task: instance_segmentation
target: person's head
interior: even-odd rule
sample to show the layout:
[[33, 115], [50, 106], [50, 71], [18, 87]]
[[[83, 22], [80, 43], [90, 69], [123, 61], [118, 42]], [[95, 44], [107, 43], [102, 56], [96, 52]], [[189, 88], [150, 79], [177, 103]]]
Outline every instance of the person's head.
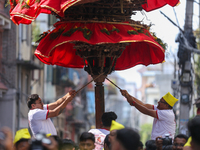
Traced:
[[143, 144], [140, 140], [138, 150], [143, 150]]
[[70, 139], [63, 139], [62, 142], [60, 150], [75, 150], [75, 146], [76, 146], [74, 142]]
[[95, 137], [94, 134], [87, 132], [83, 132], [80, 137], [79, 140], [80, 140], [79, 145], [79, 149], [82, 150], [91, 150], [95, 148], [95, 143], [94, 145], [95, 141]]
[[15, 143], [14, 148], [15, 146], [15, 150], [29, 150], [30, 144], [29, 143], [29, 139], [25, 139], [23, 138], [21, 139]]
[[148, 142], [147, 140], [145, 144], [146, 150], [156, 150], [157, 149], [156, 145], [156, 141], [154, 140], [148, 140]]
[[164, 145], [162, 148], [162, 150], [172, 150], [172, 145]]
[[54, 138], [56, 142], [61, 143], [62, 143], [62, 139], [57, 135], [46, 134], [46, 137], [53, 137]]
[[110, 142], [114, 139], [117, 131], [118, 130], [125, 128], [123, 125], [113, 120], [112, 119], [112, 123], [111, 124], [109, 138]]
[[179, 100], [177, 99], [172, 95], [168, 92], [167, 94], [162, 97], [158, 103], [158, 104], [157, 108], [161, 110], [168, 109], [172, 109], [174, 105], [174, 104]]
[[14, 143], [15, 150], [28, 150], [30, 146], [29, 142], [29, 138], [30, 140], [31, 138], [30, 134], [27, 128], [23, 128], [25, 129], [21, 129], [16, 132], [13, 143]]
[[107, 135], [106, 136], [104, 140], [104, 150], [111, 150], [111, 144], [109, 138], [109, 134]]
[[188, 125], [188, 129], [192, 138], [191, 144], [192, 150], [199, 150], [200, 148], [200, 115], [198, 115], [193, 118], [194, 119], [189, 120]]
[[43, 109], [43, 103], [41, 99], [38, 94], [33, 94], [28, 98], [27, 103], [29, 109], [34, 109], [38, 108], [39, 109]]
[[138, 133], [132, 129], [128, 128], [123, 128], [125, 129], [118, 130], [117, 129], [116, 134], [114, 138], [111, 142], [111, 150], [122, 150], [120, 149], [127, 150], [138, 150], [140, 139], [140, 137]]
[[188, 136], [184, 134], [179, 134], [175, 136], [172, 148], [174, 150], [183, 150], [183, 148], [188, 139]]
[[111, 125], [112, 120], [116, 120], [117, 118], [117, 114], [116, 116], [115, 112], [107, 112], [103, 113], [103, 114], [101, 118], [103, 126], [108, 127], [112, 126]]

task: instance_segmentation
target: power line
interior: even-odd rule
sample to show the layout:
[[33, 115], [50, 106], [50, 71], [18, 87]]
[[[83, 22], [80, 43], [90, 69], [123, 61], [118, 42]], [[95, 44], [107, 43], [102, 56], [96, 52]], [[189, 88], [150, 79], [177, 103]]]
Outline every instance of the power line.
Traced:
[[184, 34], [184, 32], [180, 27], [180, 26], [175, 23], [167, 16], [161, 11], [159, 12], [164, 15], [172, 24], [179, 28], [181, 36], [182, 36], [183, 40], [182, 42], [181, 40], [179, 41], [181, 45], [182, 46], [186, 49], [197, 54], [200, 54], [200, 50], [192, 47], [186, 38]]
[[180, 26], [177, 16], [176, 12], [173, 6], [173, 9], [177, 23], [179, 27], [180, 27]]

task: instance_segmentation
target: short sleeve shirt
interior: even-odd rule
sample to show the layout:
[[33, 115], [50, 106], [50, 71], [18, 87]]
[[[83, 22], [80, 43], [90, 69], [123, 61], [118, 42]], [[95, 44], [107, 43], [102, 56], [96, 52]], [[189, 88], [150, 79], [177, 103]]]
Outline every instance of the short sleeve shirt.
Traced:
[[155, 137], [162, 136], [164, 139], [165, 135], [165, 134], [169, 134], [172, 139], [174, 138], [176, 125], [175, 121], [175, 117], [174, 113], [172, 109], [162, 110], [157, 109], [157, 106], [155, 105], [154, 104], [153, 109], [156, 110], [157, 116], [157, 118], [154, 118], [152, 131], [151, 135], [151, 139], [154, 140], [157, 138]]
[[58, 135], [57, 134], [56, 130], [50, 118], [47, 118], [48, 113], [49, 109], [48, 111], [48, 105], [43, 105], [43, 109], [34, 109], [29, 111], [28, 115], [29, 125], [32, 132], [34, 136], [38, 133], [42, 132], [42, 133], [54, 135]]
[[107, 135], [111, 132], [105, 129], [92, 129], [87, 132], [89, 132], [94, 134], [95, 136], [95, 149], [93, 150], [103, 150], [104, 146], [104, 140], [106, 136]]

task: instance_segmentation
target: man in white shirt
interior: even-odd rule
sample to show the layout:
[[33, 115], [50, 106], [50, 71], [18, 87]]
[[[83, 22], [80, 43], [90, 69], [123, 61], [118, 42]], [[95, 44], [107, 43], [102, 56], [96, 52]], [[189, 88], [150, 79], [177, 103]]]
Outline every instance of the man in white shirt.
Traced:
[[59, 115], [61, 113], [68, 103], [72, 101], [76, 94], [76, 91], [73, 90], [71, 91], [61, 98], [60, 98], [56, 101], [52, 103], [44, 105], [41, 99], [38, 94], [32, 94], [29, 98], [27, 102], [27, 104], [30, 110], [29, 111], [28, 115], [29, 125], [31, 130], [33, 134], [34, 137], [36, 134], [41, 132], [46, 134], [57, 135], [56, 129], [55, 128], [51, 120], [50, 119], [51, 117], [55, 117]]
[[141, 101], [130, 95], [129, 94], [126, 90], [120, 90], [123, 96], [126, 97], [127, 100], [131, 106], [135, 106], [135, 108], [139, 110], [141, 113], [154, 117], [153, 128], [152, 127], [151, 139], [154, 140], [159, 136], [165, 137], [165, 134], [169, 134], [172, 139], [174, 138], [175, 132], [176, 123], [175, 122], [175, 116], [172, 109], [174, 105], [178, 100], [169, 93], [169, 92], [161, 98], [157, 105], [145, 104]]
[[102, 150], [104, 147], [104, 140], [106, 136], [107, 135], [111, 132], [110, 131], [112, 120], [116, 120], [117, 119], [117, 115], [113, 112], [106, 112], [102, 115], [101, 119], [102, 123], [102, 127], [99, 129], [91, 129], [87, 132], [89, 132], [95, 135], [95, 150]]

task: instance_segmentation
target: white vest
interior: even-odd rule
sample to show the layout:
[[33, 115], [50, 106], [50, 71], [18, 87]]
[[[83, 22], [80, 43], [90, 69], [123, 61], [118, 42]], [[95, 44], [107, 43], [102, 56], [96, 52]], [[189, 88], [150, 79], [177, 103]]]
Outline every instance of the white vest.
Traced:
[[170, 138], [174, 139], [175, 131], [176, 126], [175, 117], [174, 113], [172, 109], [162, 110], [157, 109], [157, 106], [154, 105], [154, 110], [158, 111], [157, 112], [157, 118], [154, 118], [152, 131], [151, 135], [151, 139], [154, 140], [157, 138], [155, 137], [162, 136], [162, 138], [164, 138], [166, 133], [167, 134], [171, 135], [170, 136]]
[[34, 109], [29, 111], [28, 115], [29, 125], [32, 132], [34, 136], [38, 133], [43, 132], [41, 133], [50, 134], [51, 132], [51, 135], [57, 135], [56, 129], [55, 128], [50, 118], [47, 118], [48, 112], [50, 110], [46, 109], [48, 108], [48, 105], [43, 105], [43, 109]]

